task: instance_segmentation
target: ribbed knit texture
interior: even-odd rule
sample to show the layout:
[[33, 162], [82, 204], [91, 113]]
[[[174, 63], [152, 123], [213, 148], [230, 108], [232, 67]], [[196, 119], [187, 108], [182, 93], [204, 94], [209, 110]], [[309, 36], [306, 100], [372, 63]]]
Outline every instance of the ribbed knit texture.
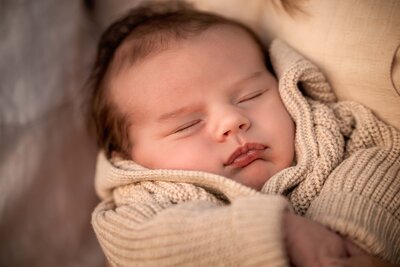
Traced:
[[319, 195], [312, 203], [307, 212], [307, 216], [328, 226], [353, 240], [362, 247], [373, 254], [378, 255], [400, 265], [400, 134], [393, 127], [389, 127], [376, 119], [370, 111], [357, 103], [340, 103], [333, 107], [339, 118], [350, 121], [351, 127], [355, 127], [354, 131], [346, 133], [349, 139], [346, 148], [345, 161], [329, 175], [324, 186]]
[[381, 122], [365, 107], [353, 102], [336, 102], [336, 98], [321, 72], [312, 64], [280, 41], [274, 41], [271, 46], [271, 58], [280, 82], [280, 93], [283, 101], [296, 124], [296, 164], [273, 176], [264, 186], [261, 192], [257, 192], [224, 177], [196, 171], [162, 170], [148, 170], [131, 161], [115, 158], [110, 161], [100, 159], [98, 174], [96, 178], [96, 190], [103, 200], [93, 213], [92, 222], [99, 241], [112, 266], [288, 266], [288, 261], [284, 249], [282, 223], [283, 212], [288, 208], [288, 200], [276, 194], [286, 195], [292, 203], [295, 212], [311, 218], [328, 226], [353, 240], [368, 251], [394, 263], [400, 263], [400, 172], [400, 133], [393, 128]]

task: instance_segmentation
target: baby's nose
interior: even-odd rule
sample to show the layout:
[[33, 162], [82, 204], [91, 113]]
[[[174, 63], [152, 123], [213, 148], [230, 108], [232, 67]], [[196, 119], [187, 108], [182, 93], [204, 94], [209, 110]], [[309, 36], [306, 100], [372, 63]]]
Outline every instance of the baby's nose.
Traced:
[[221, 116], [219, 126], [217, 129], [216, 133], [216, 137], [219, 142], [223, 142], [224, 141], [228, 138], [241, 132], [243, 132], [247, 131], [250, 127], [250, 120], [245, 115], [241, 114], [238, 112], [231, 112], [231, 113]]

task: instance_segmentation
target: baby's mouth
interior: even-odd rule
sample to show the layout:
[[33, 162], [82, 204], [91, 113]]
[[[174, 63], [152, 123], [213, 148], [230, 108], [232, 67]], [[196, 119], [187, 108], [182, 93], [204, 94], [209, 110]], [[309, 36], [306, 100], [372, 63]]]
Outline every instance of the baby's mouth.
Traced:
[[262, 159], [263, 151], [267, 148], [264, 145], [256, 143], [246, 143], [245, 145], [240, 147], [235, 150], [224, 164], [224, 166], [231, 166], [235, 168], [241, 168], [245, 167], [255, 161], [259, 159]]

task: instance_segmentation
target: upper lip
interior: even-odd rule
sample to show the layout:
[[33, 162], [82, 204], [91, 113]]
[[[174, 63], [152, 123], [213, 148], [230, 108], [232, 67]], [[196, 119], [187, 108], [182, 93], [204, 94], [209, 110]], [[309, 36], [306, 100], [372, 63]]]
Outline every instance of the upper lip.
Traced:
[[267, 147], [266, 146], [258, 143], [247, 143], [242, 146], [238, 147], [230, 156], [226, 162], [225, 161], [224, 166], [227, 166], [232, 164], [235, 160], [236, 159], [243, 154], [244, 154], [251, 150], [263, 150]]

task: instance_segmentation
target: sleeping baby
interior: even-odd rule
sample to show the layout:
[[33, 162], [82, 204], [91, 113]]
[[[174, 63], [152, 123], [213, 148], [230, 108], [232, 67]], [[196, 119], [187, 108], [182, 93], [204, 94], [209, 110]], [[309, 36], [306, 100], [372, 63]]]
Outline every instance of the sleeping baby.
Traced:
[[174, 266], [179, 265], [202, 266], [329, 266], [358, 266], [363, 259], [371, 261], [370, 266], [391, 266], [383, 260], [400, 265], [400, 133], [394, 128], [381, 122], [366, 108], [355, 102], [339, 102], [319, 69], [278, 39], [270, 45], [270, 57], [255, 33], [243, 24], [214, 14], [198, 11], [180, 2], [167, 4], [150, 4], [136, 8], [109, 27], [103, 34], [90, 80], [91, 97], [90, 108], [100, 147], [106, 157], [107, 174], [96, 177], [96, 189], [102, 201], [93, 213], [92, 222], [99, 241], [110, 263], [116, 266]]

